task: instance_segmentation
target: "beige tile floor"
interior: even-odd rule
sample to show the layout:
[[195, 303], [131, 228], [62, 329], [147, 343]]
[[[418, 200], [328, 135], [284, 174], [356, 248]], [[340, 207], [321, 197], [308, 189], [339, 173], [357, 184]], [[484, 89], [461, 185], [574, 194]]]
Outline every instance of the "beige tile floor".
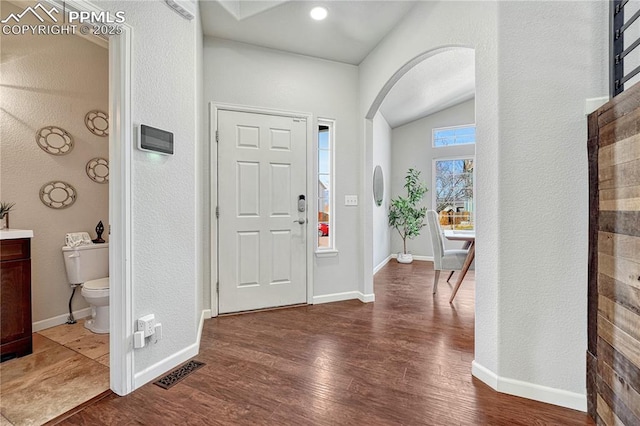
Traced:
[[69, 325], [65, 324], [41, 331], [33, 334], [33, 353], [27, 356], [0, 363], [0, 426], [11, 425], [41, 425], [95, 397], [109, 389], [109, 334], [100, 335], [92, 333], [84, 327], [84, 321], [80, 320], [77, 324]]

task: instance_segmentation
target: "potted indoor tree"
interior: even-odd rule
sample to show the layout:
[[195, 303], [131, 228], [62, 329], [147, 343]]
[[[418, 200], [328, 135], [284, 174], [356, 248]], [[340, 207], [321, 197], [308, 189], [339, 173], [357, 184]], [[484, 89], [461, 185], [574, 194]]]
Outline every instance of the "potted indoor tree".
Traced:
[[390, 226], [396, 228], [403, 241], [403, 253], [398, 253], [397, 260], [400, 263], [411, 263], [413, 259], [411, 254], [407, 252], [407, 238], [412, 239], [416, 237], [420, 234], [421, 229], [425, 226], [424, 221], [426, 214], [427, 208], [419, 206], [424, 195], [428, 190], [425, 184], [420, 181], [420, 171], [410, 168], [406, 174], [404, 187], [407, 191], [407, 197], [399, 196], [391, 201], [388, 217]]

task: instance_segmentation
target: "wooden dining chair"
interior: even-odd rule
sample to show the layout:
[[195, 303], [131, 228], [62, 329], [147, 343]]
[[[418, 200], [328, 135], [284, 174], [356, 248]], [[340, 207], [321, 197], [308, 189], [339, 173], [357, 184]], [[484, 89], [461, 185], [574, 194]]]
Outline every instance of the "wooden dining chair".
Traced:
[[445, 250], [444, 243], [444, 233], [440, 226], [437, 213], [432, 210], [428, 210], [426, 215], [428, 227], [431, 238], [433, 249], [434, 266], [435, 274], [433, 285], [433, 294], [436, 293], [441, 270], [451, 271], [447, 281], [448, 282], [454, 272], [462, 270], [467, 254], [467, 250], [462, 249], [450, 250]]

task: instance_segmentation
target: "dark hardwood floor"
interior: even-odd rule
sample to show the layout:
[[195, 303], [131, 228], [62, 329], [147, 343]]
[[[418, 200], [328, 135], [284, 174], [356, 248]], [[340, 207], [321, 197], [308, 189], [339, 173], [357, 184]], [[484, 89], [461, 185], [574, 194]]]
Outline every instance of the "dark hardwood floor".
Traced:
[[452, 306], [447, 302], [452, 288], [443, 281], [448, 274], [442, 274], [437, 296], [431, 297], [433, 271], [431, 262], [415, 262], [410, 265], [399, 265], [392, 261], [375, 276], [376, 303], [366, 304], [350, 301], [216, 318], [205, 322], [198, 360], [207, 364], [168, 391], [149, 383], [126, 397], [108, 396], [61, 422], [66, 425], [130, 424], [165, 425], [182, 424], [227, 425], [593, 425], [587, 414], [497, 393], [471, 376], [474, 339], [474, 275], [470, 271]]

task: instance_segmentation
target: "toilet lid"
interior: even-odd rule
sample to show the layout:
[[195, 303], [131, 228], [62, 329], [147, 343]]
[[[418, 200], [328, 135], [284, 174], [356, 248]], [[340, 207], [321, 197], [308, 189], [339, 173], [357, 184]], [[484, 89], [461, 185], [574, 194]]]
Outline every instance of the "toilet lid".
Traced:
[[85, 289], [96, 290], [108, 289], [109, 287], [109, 277], [104, 277], [106, 278], [95, 279], [97, 280], [91, 280], [84, 283], [83, 286]]

